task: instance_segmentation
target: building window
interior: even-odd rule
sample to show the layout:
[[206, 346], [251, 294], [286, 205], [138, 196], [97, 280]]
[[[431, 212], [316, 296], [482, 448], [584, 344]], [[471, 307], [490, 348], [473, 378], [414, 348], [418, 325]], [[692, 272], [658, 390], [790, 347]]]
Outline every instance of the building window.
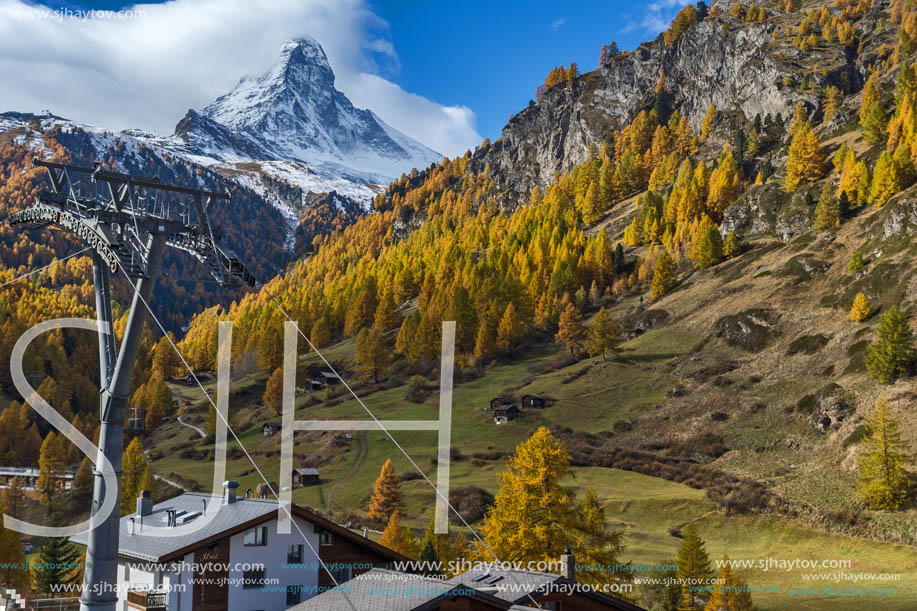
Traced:
[[298, 585], [287, 586], [286, 597], [286, 604], [291, 605], [300, 603], [303, 589], [303, 587]]
[[243, 571], [243, 589], [250, 589], [261, 588], [265, 583], [265, 571], [262, 567], [262, 569]]
[[267, 526], [260, 526], [247, 530], [244, 535], [244, 546], [267, 546]]
[[288, 547], [287, 564], [303, 564], [304, 546], [300, 544], [301, 545], [292, 545]]
[[341, 584], [345, 582], [350, 580], [352, 576], [351, 567], [344, 567], [342, 568], [336, 568], [330, 569], [330, 573], [333, 581], [336, 584]]
[[327, 531], [320, 531], [320, 545], [332, 545], [332, 536], [331, 532]]

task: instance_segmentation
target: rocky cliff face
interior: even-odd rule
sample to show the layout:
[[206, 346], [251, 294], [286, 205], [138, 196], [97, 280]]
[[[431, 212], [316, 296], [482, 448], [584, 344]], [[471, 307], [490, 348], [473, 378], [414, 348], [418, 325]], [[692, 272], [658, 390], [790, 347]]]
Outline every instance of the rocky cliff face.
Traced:
[[[507, 124], [499, 140], [473, 154], [473, 169], [482, 172], [488, 163], [502, 195], [501, 203], [509, 208], [519, 203], [534, 185], [547, 186], [556, 172], [565, 172], [586, 159], [588, 145], [612, 140], [613, 131], [629, 124], [640, 110], [652, 108], [657, 82], [662, 74], [670, 105], [686, 117], [697, 132], [710, 103], [737, 125], [769, 114], [789, 120], [799, 100], [811, 111], [820, 107], [817, 95], [827, 84], [845, 81], [857, 88], [862, 82], [862, 67], [857, 64], [856, 54], [838, 44], [805, 53], [788, 43], [771, 40], [772, 31], [781, 25], [773, 21], [749, 25], [726, 15], [696, 23], [668, 47], [661, 37], [641, 45], [636, 50], [620, 54], [603, 67], [578, 77], [571, 85], [563, 84], [549, 89], [538, 103], [531, 103]], [[808, 87], [804, 90], [784, 84], [785, 80], [797, 82], [805, 71]], [[828, 66], [828, 70], [807, 72], [808, 64]]]

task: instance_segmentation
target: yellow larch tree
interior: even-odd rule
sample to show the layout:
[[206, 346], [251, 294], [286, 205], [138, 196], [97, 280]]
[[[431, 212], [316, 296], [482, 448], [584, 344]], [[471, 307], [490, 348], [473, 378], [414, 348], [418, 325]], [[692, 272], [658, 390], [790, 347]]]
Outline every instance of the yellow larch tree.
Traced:
[[715, 169], [711, 172], [709, 180], [709, 188], [707, 200], [707, 213], [719, 220], [725, 210], [742, 192], [742, 181], [741, 170], [736, 162], [730, 146], [725, 144]]
[[786, 169], [786, 187], [788, 191], [794, 191], [803, 184], [815, 182], [823, 176], [824, 170], [824, 155], [816, 135], [807, 119], [801, 118], [797, 124], [794, 120], [794, 134], [789, 148]]
[[393, 513], [403, 508], [403, 504], [399, 477], [395, 472], [391, 459], [387, 459], [381, 469], [380, 474], [374, 484], [371, 500], [368, 512], [371, 518], [381, 523], [388, 523]]
[[495, 555], [500, 561], [521, 562], [554, 561], [568, 548], [575, 551], [578, 565], [594, 567], [577, 573], [577, 581], [590, 584], [609, 583], [622, 579], [623, 575], [612, 570], [623, 551], [622, 533], [609, 530], [605, 513], [594, 489], [589, 488], [581, 501], [574, 490], [564, 485], [563, 481], [570, 475], [570, 458], [564, 443], [555, 439], [547, 428], [541, 427], [528, 439], [519, 444], [499, 478], [499, 488], [493, 505], [488, 509], [480, 532], [486, 548], [478, 542], [476, 546], [477, 559], [492, 562]]
[[871, 313], [872, 309], [867, 297], [864, 293], [860, 292], [855, 296], [850, 312], [850, 319], [855, 322], [861, 322], [867, 319]]
[[410, 529], [403, 527], [400, 518], [400, 511], [394, 511], [391, 515], [385, 528], [379, 540], [379, 544], [410, 558], [417, 558], [417, 547], [415, 538]]
[[702, 122], [700, 138], [703, 141], [707, 140], [713, 129], [715, 124], [717, 112], [715, 104], [711, 102], [707, 110]]

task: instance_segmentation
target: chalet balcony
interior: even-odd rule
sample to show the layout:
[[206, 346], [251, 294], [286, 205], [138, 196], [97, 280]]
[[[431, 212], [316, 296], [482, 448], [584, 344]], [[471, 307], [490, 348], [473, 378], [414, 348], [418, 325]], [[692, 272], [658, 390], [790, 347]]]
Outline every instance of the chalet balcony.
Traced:
[[140, 590], [130, 589], [127, 592], [127, 602], [129, 607], [133, 609], [139, 609], [145, 611], [167, 611], [168, 593], [163, 591]]

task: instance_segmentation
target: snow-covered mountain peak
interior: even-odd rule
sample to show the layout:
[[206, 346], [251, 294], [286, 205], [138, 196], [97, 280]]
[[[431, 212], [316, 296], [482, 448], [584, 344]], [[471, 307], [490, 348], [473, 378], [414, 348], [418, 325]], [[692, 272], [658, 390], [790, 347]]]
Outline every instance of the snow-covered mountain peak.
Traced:
[[287, 41], [281, 48], [279, 61], [262, 75], [243, 78], [232, 91], [220, 97], [202, 111], [202, 116], [254, 142], [273, 159], [292, 160], [333, 168], [339, 168], [386, 178], [393, 178], [412, 168], [424, 168], [442, 156], [386, 124], [370, 111], [355, 108], [347, 97], [335, 87], [335, 76], [320, 44], [310, 37]]

